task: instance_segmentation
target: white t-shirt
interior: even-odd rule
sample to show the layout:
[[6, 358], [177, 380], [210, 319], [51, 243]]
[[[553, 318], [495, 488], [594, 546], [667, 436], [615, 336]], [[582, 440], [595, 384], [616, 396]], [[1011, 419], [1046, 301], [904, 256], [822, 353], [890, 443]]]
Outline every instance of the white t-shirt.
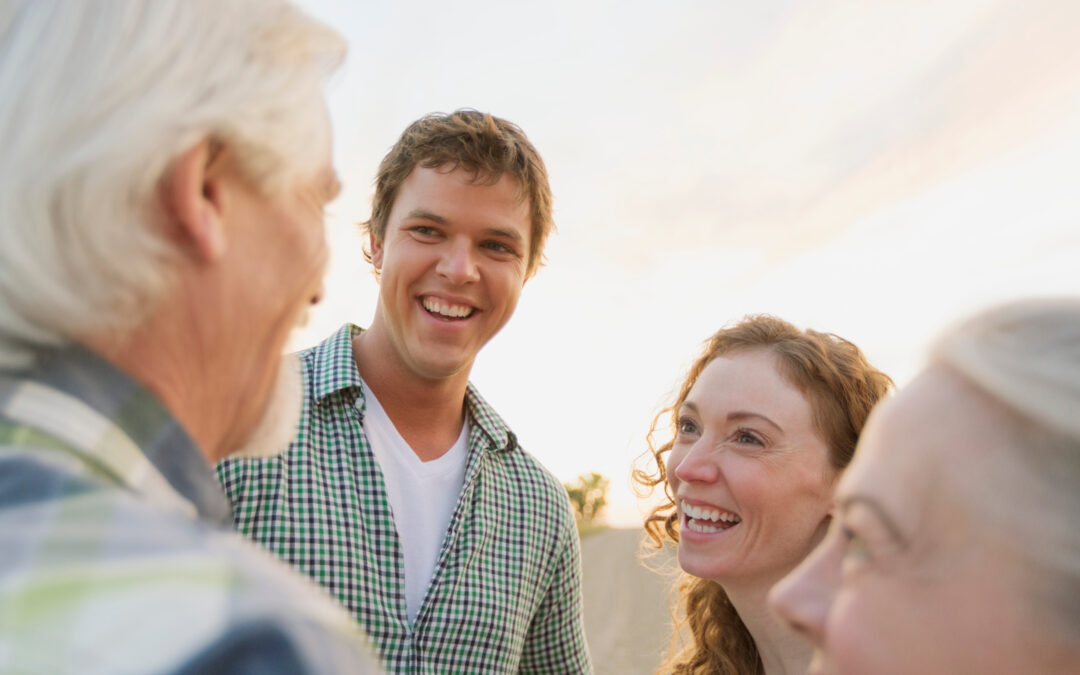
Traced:
[[414, 624], [433, 574], [446, 534], [463, 486], [467, 454], [469, 427], [467, 419], [457, 440], [444, 455], [423, 463], [400, 434], [366, 383], [362, 383], [365, 406], [363, 428], [382, 473], [404, 557], [407, 612], [409, 623]]

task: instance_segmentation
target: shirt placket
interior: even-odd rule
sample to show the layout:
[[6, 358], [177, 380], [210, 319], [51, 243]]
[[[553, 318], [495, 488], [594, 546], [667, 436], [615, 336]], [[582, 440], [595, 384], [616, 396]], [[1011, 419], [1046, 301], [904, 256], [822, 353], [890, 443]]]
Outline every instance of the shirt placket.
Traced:
[[[494, 445], [479, 425], [474, 422], [470, 433], [468, 457], [463, 488], [449, 526], [428, 591], [414, 627], [414, 637], [429, 638], [431, 642], [439, 643], [447, 629], [438, 622], [438, 615], [433, 612], [432, 606], [439, 601], [453, 600], [453, 588], [474, 556], [482, 549], [487, 524], [481, 516], [483, 509], [476, 510], [477, 517], [467, 532], [463, 532], [465, 524], [473, 513], [472, 508], [481, 477]], [[410, 672], [426, 672], [424, 654], [414, 650]], [[453, 578], [447, 578], [451, 569], [456, 571]]]

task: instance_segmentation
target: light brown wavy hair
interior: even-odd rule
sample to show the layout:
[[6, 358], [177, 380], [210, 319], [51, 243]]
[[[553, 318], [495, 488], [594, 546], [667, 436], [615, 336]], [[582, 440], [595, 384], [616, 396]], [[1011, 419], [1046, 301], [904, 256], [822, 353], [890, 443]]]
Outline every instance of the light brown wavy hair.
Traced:
[[[360, 226], [378, 242], [382, 243], [391, 211], [401, 186], [417, 166], [451, 170], [461, 167], [470, 173], [473, 181], [480, 184], [495, 185], [505, 173], [516, 180], [522, 200], [527, 200], [530, 209], [531, 229], [525, 278], [531, 277], [542, 263], [545, 241], [554, 227], [552, 216], [552, 196], [545, 164], [536, 149], [517, 125], [489, 114], [469, 109], [461, 109], [449, 114], [439, 113], [429, 114], [409, 125], [382, 161], [378, 169], [371, 218]], [[370, 252], [365, 250], [365, 257], [371, 262]]]
[[[664, 540], [679, 541], [677, 508], [668, 483], [664, 455], [672, 449], [677, 430], [675, 414], [708, 364], [717, 357], [748, 350], [767, 349], [777, 355], [780, 374], [809, 400], [816, 430], [827, 443], [830, 463], [838, 471], [847, 466], [853, 455], [858, 437], [872, 408], [893, 387], [892, 379], [871, 365], [856, 345], [833, 334], [800, 329], [782, 319], [765, 315], [751, 315], [732, 326], [721, 329], [709, 339], [702, 354], [694, 361], [673, 403], [656, 414], [647, 438], [646, 469], [635, 469], [632, 478], [648, 492], [663, 484], [666, 501], [652, 511], [643, 526], [657, 549], [663, 546]], [[685, 626], [691, 643], [672, 653], [658, 672], [735, 675], [764, 674], [755, 642], [721, 586], [716, 582], [683, 574], [679, 586], [679, 607], [676, 637]], [[658, 444], [657, 437], [662, 431], [666, 440]]]

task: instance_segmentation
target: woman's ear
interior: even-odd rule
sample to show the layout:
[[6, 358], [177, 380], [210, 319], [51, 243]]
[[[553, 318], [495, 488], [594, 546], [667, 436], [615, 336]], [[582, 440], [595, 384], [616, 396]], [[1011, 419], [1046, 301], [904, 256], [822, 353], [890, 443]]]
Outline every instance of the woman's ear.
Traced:
[[166, 170], [162, 183], [162, 198], [166, 213], [177, 237], [193, 251], [202, 262], [211, 262], [217, 260], [224, 254], [226, 246], [223, 212], [223, 186], [220, 179], [220, 145], [208, 139], [204, 139], [174, 159]]

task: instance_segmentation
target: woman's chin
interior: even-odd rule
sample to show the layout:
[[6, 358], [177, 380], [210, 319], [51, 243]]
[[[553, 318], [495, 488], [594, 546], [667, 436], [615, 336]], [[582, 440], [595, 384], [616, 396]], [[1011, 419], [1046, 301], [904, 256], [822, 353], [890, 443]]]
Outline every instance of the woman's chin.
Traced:
[[727, 565], [714, 554], [701, 550], [697, 547], [689, 547], [680, 542], [678, 556], [680, 568], [686, 573], [696, 577], [714, 580], [728, 576]]

